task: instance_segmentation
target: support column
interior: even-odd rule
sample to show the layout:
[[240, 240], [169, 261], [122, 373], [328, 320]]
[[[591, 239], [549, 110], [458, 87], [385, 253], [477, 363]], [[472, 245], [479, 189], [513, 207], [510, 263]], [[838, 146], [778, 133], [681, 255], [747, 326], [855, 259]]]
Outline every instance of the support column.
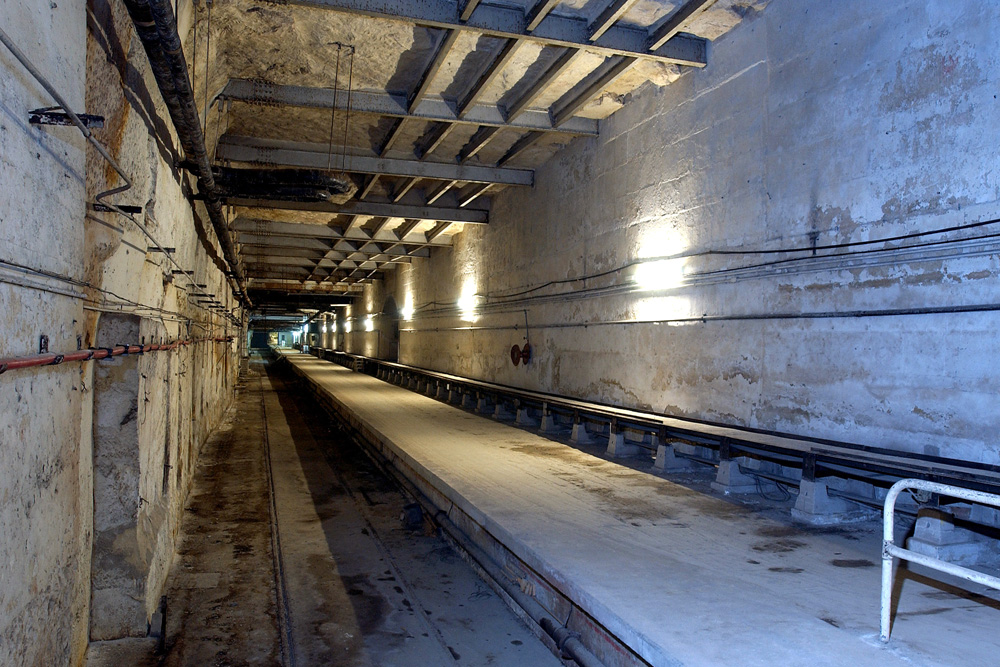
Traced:
[[582, 421], [578, 412], [574, 412], [574, 419], [570, 439], [573, 442], [577, 444], [591, 444], [593, 440], [587, 430], [584, 422]]
[[720, 460], [716, 479], [711, 485], [713, 489], [727, 495], [732, 494], [753, 493], [756, 489], [756, 479], [750, 475], [741, 472], [739, 468], [741, 464], [745, 467], [750, 467], [760, 464], [746, 457], [733, 457], [728, 439], [723, 439], [720, 445]]
[[[145, 609], [147, 568], [146, 555], [140, 547], [141, 536], [138, 521], [140, 508], [139, 388], [138, 356], [124, 356], [95, 362], [94, 377], [93, 461], [94, 469], [94, 530], [92, 542], [90, 640], [105, 640], [145, 636], [147, 620]], [[139, 318], [131, 315], [103, 314], [100, 318], [96, 338], [96, 346], [107, 347], [139, 341]]]
[[549, 410], [547, 402], [542, 404], [542, 414], [540, 420], [539, 430], [543, 433], [553, 433], [560, 430], [556, 421], [555, 415]]
[[538, 421], [532, 417], [531, 418], [530, 412], [528, 407], [517, 400], [516, 405], [517, 408], [515, 421], [519, 425], [533, 427], [538, 425]]
[[868, 518], [874, 514], [873, 510], [843, 498], [829, 496], [826, 480], [816, 479], [816, 456], [808, 455], [803, 458], [803, 466], [798, 495], [791, 514], [794, 519], [815, 525], [827, 525]]
[[677, 456], [673, 442], [667, 440], [665, 429], [660, 429], [657, 434], [653, 437], [653, 441], [656, 451], [656, 456], [653, 467], [656, 472], [663, 473], [669, 473], [684, 472], [692, 470], [695, 464], [689, 459]]
[[609, 430], [609, 437], [606, 451], [606, 455], [615, 458], [620, 458], [638, 455], [642, 448], [634, 444], [626, 443], [625, 435], [618, 423], [617, 419], [612, 419]]

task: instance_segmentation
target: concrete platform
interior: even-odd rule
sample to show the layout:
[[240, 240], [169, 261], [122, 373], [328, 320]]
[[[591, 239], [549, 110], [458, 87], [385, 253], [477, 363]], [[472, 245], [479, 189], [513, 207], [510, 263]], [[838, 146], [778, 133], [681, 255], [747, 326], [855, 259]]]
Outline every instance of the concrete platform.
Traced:
[[878, 639], [880, 533], [876, 523], [815, 529], [785, 522], [726, 499], [695, 492], [682, 485], [593, 456], [525, 430], [491, 420], [308, 355], [285, 354], [293, 369], [341, 411], [346, 411], [402, 465], [498, 540], [549, 585], [576, 605], [643, 660], [652, 665], [798, 665], [994, 664], [1000, 652], [1000, 603], [997, 592], [912, 569], [900, 574], [892, 642], [884, 647]]

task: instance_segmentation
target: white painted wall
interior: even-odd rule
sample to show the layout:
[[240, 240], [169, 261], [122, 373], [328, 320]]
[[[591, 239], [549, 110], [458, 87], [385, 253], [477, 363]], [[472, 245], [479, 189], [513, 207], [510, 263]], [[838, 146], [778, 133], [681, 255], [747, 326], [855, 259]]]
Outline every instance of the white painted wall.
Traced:
[[[776, 0], [712, 45], [709, 66], [660, 89], [648, 87], [602, 124], [600, 138], [578, 140], [537, 171], [534, 189], [508, 189], [494, 198], [490, 225], [466, 228], [453, 247], [403, 269], [388, 282], [400, 305], [411, 297], [419, 312], [402, 334], [401, 361], [488, 380], [700, 418], [1000, 464], [996, 411], [1000, 390], [996, 312], [873, 316], [877, 311], [998, 303], [998, 255], [988, 240], [926, 248], [919, 252], [813, 259], [806, 253], [779, 255], [695, 256], [705, 250], [772, 249], [859, 241], [1000, 218], [1000, 182], [996, 160], [1000, 112], [996, 42], [1000, 7], [972, 0], [944, 3], [898, 0], [882, 3], [831, 3], [818, 0]], [[628, 291], [633, 269], [614, 272], [642, 257], [684, 255], [685, 278], [675, 287], [642, 293]], [[567, 296], [584, 283], [548, 286], [530, 294], [559, 296], [481, 308], [504, 294], [604, 271], [611, 274], [585, 283], [587, 288], [610, 287], [605, 295]], [[510, 365], [509, 346], [523, 343], [526, 309], [536, 356], [527, 368]], [[484, 296], [472, 321], [464, 321], [454, 310], [464, 289]], [[737, 273], [711, 273], [783, 258], [806, 259]], [[1000, 231], [996, 225], [923, 240], [939, 240]], [[859, 317], [825, 317], [854, 311], [869, 314]]]

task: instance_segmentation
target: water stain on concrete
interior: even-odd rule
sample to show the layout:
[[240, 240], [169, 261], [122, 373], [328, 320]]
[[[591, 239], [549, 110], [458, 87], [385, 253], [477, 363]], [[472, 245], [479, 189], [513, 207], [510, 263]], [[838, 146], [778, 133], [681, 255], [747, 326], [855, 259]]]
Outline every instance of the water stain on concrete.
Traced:
[[876, 563], [866, 559], [834, 559], [829, 562], [834, 566], [842, 568], [861, 568], [876, 567]]
[[805, 542], [791, 539], [778, 539], [771, 541], [758, 543], [750, 547], [755, 551], [763, 553], [789, 553], [807, 545]]

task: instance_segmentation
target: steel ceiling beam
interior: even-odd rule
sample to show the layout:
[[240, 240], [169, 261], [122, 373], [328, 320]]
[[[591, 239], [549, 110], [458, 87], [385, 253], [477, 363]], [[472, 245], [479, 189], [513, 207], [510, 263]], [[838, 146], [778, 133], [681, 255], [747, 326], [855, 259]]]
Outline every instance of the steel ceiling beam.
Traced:
[[[398, 242], [402, 240], [396, 230], [391, 231], [372, 237], [364, 230], [356, 228], [345, 234], [340, 233], [339, 229], [317, 224], [274, 221], [267, 221], [267, 229], [263, 234], [259, 233], [260, 224], [257, 220], [238, 218], [233, 224], [235, 230], [250, 239], [260, 240], [254, 245], [262, 245], [266, 247], [269, 238], [294, 237], [332, 241], [344, 240], [356, 242]], [[413, 220], [405, 223], [396, 229], [407, 229], [411, 221], [419, 224], [420, 220]], [[450, 245], [445, 242], [429, 245], [444, 246]]]
[[674, 12], [662, 25], [651, 32], [647, 41], [647, 48], [651, 51], [655, 51], [676, 37], [684, 27], [713, 4], [717, 0], [690, 0]]
[[598, 71], [569, 91], [554, 105], [553, 122], [557, 125], [568, 120], [588, 103], [613, 81], [624, 73], [639, 60], [631, 57], [625, 57], [616, 60], [609, 65], [601, 66]]
[[[569, 65], [580, 55], [581, 51], [574, 49], [566, 49], [520, 97], [509, 105], [506, 110], [506, 118], [511, 127], [516, 126], [517, 121], [557, 77], [566, 70]], [[574, 119], [575, 122], [583, 119]]]
[[520, 42], [515, 39], [509, 39], [474, 83], [465, 94], [457, 108], [459, 118], [466, 118], [479, 99], [496, 79], [515, 56]]
[[442, 122], [436, 124], [432, 130], [424, 135], [418, 143], [416, 153], [418, 160], [423, 160], [424, 157], [434, 151], [454, 129], [456, 125], [449, 122]]
[[555, 7], [562, 0], [537, 0], [532, 8], [527, 14], [525, 19], [527, 24], [525, 29], [529, 32], [534, 31], [538, 26]]
[[524, 151], [538, 142], [544, 135], [539, 132], [528, 132], [517, 140], [500, 159], [497, 163], [497, 167], [501, 167], [508, 162], [513, 159]]
[[453, 0], [336, 0], [288, 0], [292, 4], [327, 9], [376, 18], [401, 21], [424, 26], [446, 29], [469, 30], [500, 38], [528, 40], [551, 46], [582, 48], [609, 56], [633, 56], [672, 64], [702, 67], [706, 65], [706, 40], [691, 35], [676, 35], [655, 49], [648, 49], [650, 36], [646, 30], [619, 25], [612, 26], [597, 40], [590, 42], [590, 28], [586, 19], [552, 14], [546, 15], [533, 31], [528, 30], [529, 21], [523, 10], [517, 7], [488, 4], [480, 4], [465, 22], [461, 19], [457, 3]]
[[499, 132], [499, 128], [483, 126], [477, 131], [460, 151], [458, 158], [459, 163], [463, 163], [470, 159], [480, 152], [495, 136]]
[[442, 222], [436, 225], [433, 229], [426, 233], [426, 237], [429, 242], [437, 238], [445, 231], [450, 227], [450, 223]]
[[423, 73], [415, 90], [408, 101], [406, 109], [409, 114], [414, 114], [424, 99], [433, 79], [446, 60], [450, 51], [460, 34], [459, 30], [451, 29], [446, 29], [436, 51], [430, 63]]
[[589, 27], [590, 34], [589, 39], [593, 41], [598, 39], [618, 21], [632, 6], [638, 0], [613, 0]]
[[[522, 169], [507, 169], [475, 165], [423, 161], [353, 155], [348, 158], [350, 172], [408, 177], [528, 186], [533, 185], [533, 171]], [[320, 144], [292, 144], [224, 134], [216, 150], [216, 159], [223, 160], [282, 166], [292, 166], [319, 169], [326, 169], [327, 153]]]
[[[414, 104], [409, 103], [405, 94], [373, 91], [351, 91], [351, 113], [365, 113], [395, 118], [477, 125], [506, 126], [583, 135], [598, 135], [598, 124], [595, 119], [576, 118], [556, 130], [546, 110], [527, 110], [515, 120], [508, 121], [502, 108], [496, 104], [472, 104], [461, 108], [442, 98], [426, 98], [419, 91]], [[230, 79], [218, 98], [256, 104], [261, 103], [310, 108], [331, 109], [335, 103], [338, 111], [347, 109], [347, 95], [335, 95], [331, 89], [265, 83], [248, 79]], [[384, 143], [386, 151], [399, 138], [398, 124], [392, 128]]]
[[459, 206], [464, 207], [469, 205], [478, 198], [486, 193], [489, 189], [493, 187], [492, 184], [474, 184], [459, 193]]

